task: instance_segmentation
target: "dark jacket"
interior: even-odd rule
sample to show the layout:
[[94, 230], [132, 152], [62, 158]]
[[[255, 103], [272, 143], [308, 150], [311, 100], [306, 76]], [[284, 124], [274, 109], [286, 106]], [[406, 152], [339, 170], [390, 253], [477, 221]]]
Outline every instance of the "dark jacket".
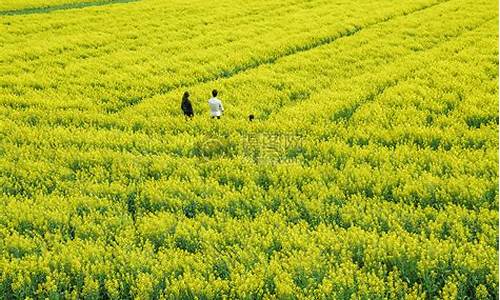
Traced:
[[194, 115], [194, 114], [193, 110], [192, 105], [189, 99], [183, 99], [181, 104], [181, 108], [185, 116], [190, 116], [190, 117]]

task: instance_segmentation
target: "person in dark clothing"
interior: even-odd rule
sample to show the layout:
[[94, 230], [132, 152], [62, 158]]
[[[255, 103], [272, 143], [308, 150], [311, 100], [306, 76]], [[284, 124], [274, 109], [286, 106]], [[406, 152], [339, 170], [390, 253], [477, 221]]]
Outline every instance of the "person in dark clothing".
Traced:
[[193, 117], [194, 115], [194, 114], [191, 102], [189, 99], [190, 94], [186, 91], [183, 96], [182, 99], [181, 108], [186, 119], [187, 120]]
[[252, 114], [251, 114], [248, 116], [249, 120], [249, 121], [253, 121], [255, 118], [256, 117]]

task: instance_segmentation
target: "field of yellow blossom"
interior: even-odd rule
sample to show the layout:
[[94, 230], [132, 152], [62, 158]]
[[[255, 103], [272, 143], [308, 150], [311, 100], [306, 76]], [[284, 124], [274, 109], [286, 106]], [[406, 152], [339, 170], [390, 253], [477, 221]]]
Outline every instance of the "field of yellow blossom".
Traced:
[[[219, 0], [2, 0], [0, 4], [0, 299], [498, 299], [499, 220], [498, 155], [498, 1], [488, 0], [337, 0]], [[210, 118], [207, 102], [215, 88], [226, 109], [220, 120]], [[179, 108], [184, 91], [189, 92], [195, 116], [187, 121]]]

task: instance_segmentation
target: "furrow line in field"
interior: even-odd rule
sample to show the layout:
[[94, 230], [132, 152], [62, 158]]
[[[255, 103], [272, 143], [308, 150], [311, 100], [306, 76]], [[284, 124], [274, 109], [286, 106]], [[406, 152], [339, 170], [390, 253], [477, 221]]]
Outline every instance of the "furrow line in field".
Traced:
[[[413, 68], [408, 68], [402, 76], [398, 78], [392, 78], [387, 80], [384, 85], [377, 86], [374, 91], [366, 95], [350, 105], [345, 107], [340, 111], [335, 112], [336, 117], [333, 118], [338, 121], [341, 120], [348, 123], [352, 117], [359, 108], [365, 104], [376, 100], [385, 90], [393, 87], [404, 81], [408, 80], [414, 70]], [[407, 65], [407, 62], [417, 57], [427, 54], [432, 51], [438, 51], [443, 45], [447, 45], [463, 37], [463, 36], [474, 32], [486, 25], [497, 17], [496, 16], [487, 19], [478, 23], [472, 27], [460, 32], [453, 36], [449, 36], [444, 40], [418, 52], [411, 55], [406, 55], [399, 58], [394, 61], [389, 65], [385, 66], [402, 65]], [[300, 101], [301, 107], [310, 100], [315, 98], [313, 97], [322, 91], [319, 90]], [[300, 105], [296, 102], [279, 108], [292, 108], [298, 105]], [[359, 77], [348, 78], [348, 82], [356, 82], [357, 79], [366, 76], [362, 75]], [[382, 75], [385, 71], [377, 73]], [[277, 113], [282, 116], [281, 112]], [[278, 120], [275, 117], [274, 120]]]
[[100, 1], [71, 3], [58, 5], [42, 7], [26, 8], [21, 9], [13, 10], [0, 11], [0, 16], [10, 16], [25, 15], [34, 14], [49, 13], [55, 11], [62, 10], [75, 9], [79, 9], [88, 7], [92, 7], [109, 5], [121, 3], [137, 2], [142, 0], [102, 0]]
[[[405, 75], [386, 81], [384, 85], [377, 86], [372, 93], [370, 93], [356, 101], [352, 103], [347, 103], [341, 110], [337, 110], [334, 114], [337, 121], [341, 119], [348, 123], [357, 110], [364, 104], [377, 99], [385, 90], [405, 81], [412, 72], [413, 68], [408, 69], [410, 70], [405, 71]], [[461, 32], [455, 36], [451, 37], [447, 40], [440, 43], [436, 44], [429, 48], [419, 52], [418, 56], [423, 55], [433, 50], [436, 51], [445, 44], [448, 44], [471, 32], [473, 32], [484, 26], [496, 18], [497, 17], [492, 17], [463, 32]], [[44, 128], [52, 130], [53, 129], [62, 129], [67, 130], [71, 129], [82, 130], [88, 130], [84, 127], [74, 126], [74, 124], [62, 124], [58, 125], [54, 123], [40, 123], [36, 122], [36, 127], [39, 129]], [[100, 130], [112, 128], [118, 130], [126, 135], [126, 128], [111, 123], [109, 128], [98, 122], [93, 126], [88, 126], [91, 128], [96, 128]], [[30, 120], [18, 119], [20, 120], [12, 120], [13, 124], [26, 125], [30, 124]], [[405, 56], [394, 62], [396, 64], [402, 64], [413, 56]], [[133, 135], [135, 131], [131, 131], [129, 134]], [[31, 124], [32, 127], [35, 124]], [[160, 153], [164, 153], [161, 150]], [[459, 146], [454, 144], [452, 145]]]
[[[371, 102], [376, 101], [386, 90], [396, 86], [400, 83], [409, 80], [411, 76], [415, 70], [411, 69], [407, 69], [407, 73], [393, 81], [388, 82], [386, 85], [377, 87], [377, 91], [373, 93], [367, 95], [359, 101], [355, 103], [348, 109], [350, 113], [343, 118], [346, 123], [350, 122], [356, 111], [364, 105]], [[496, 18], [497, 17], [492, 17], [479, 24], [471, 29], [464, 32], [459, 33], [458, 35], [443, 43], [440, 43], [430, 48], [423, 51], [425, 53], [437, 48], [443, 44], [459, 39], [463, 35], [467, 33], [472, 32], [483, 26]]]
[[437, 2], [405, 12], [401, 14], [391, 16], [387, 16], [383, 18], [367, 24], [364, 26], [356, 25], [352, 28], [348, 29], [341, 33], [323, 37], [310, 43], [288, 48], [281, 52], [273, 56], [264, 58], [260, 60], [256, 61], [255, 60], [245, 64], [237, 66], [229, 70], [222, 70], [217, 74], [203, 78], [187, 84], [176, 84], [160, 88], [160, 90], [151, 94], [143, 96], [137, 101], [131, 105], [121, 107], [116, 109], [113, 113], [119, 113], [128, 108], [134, 107], [135, 106], [147, 99], [160, 94], [165, 94], [180, 88], [187, 88], [201, 84], [204, 84], [216, 81], [222, 79], [227, 79], [246, 72], [259, 68], [260, 66], [274, 64], [279, 60], [288, 57], [324, 46], [328, 45], [341, 39], [349, 37], [361, 31], [377, 25], [385, 23], [399, 17], [403, 17], [426, 10], [441, 4], [452, 1], [450, 0], [446, 0]]

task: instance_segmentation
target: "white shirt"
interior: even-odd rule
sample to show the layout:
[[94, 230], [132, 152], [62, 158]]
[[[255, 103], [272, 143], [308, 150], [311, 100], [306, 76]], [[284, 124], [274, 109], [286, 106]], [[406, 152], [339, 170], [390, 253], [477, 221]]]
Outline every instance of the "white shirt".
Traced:
[[216, 117], [221, 116], [224, 110], [223, 107], [221, 100], [215, 97], [212, 97], [212, 98], [208, 100], [211, 116], [215, 116]]

